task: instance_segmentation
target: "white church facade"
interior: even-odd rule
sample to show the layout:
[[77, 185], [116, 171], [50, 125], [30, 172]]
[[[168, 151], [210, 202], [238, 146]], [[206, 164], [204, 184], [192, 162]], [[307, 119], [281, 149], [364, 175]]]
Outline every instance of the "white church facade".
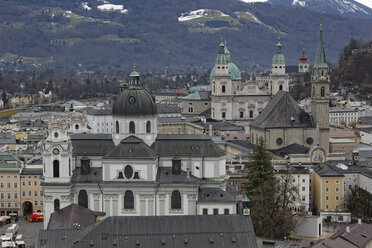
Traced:
[[134, 71], [130, 74], [129, 88], [120, 93], [113, 106], [113, 134], [97, 134], [87, 133], [87, 119], [74, 117], [77, 113], [71, 113], [71, 123], [54, 119], [49, 123], [48, 134], [44, 147], [43, 158], [45, 219], [44, 225], [46, 229], [51, 214], [56, 211], [72, 203], [76, 203], [95, 211], [105, 212], [107, 216], [135, 215], [140, 216], [169, 215], [230, 214], [237, 213], [237, 202], [234, 190], [227, 185], [226, 166], [226, 153], [217, 146], [208, 136], [200, 135], [157, 135], [157, 111], [154, 99], [148, 92], [141, 87], [138, 73]]

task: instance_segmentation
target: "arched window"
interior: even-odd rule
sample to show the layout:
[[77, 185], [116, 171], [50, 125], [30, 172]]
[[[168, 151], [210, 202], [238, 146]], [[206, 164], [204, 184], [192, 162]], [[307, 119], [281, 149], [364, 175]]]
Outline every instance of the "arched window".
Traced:
[[119, 123], [120, 122], [116, 121], [116, 133], [119, 133], [120, 129], [119, 131]]
[[325, 95], [325, 88], [323, 87], [321, 87], [321, 97], [324, 97]]
[[253, 110], [250, 110], [249, 113], [249, 118], [253, 118]]
[[171, 209], [181, 209], [181, 195], [179, 191], [178, 190], [174, 190], [171, 195]]
[[86, 208], [88, 208], [88, 196], [86, 190], [80, 190], [78, 196], [78, 205], [82, 206]]
[[279, 88], [280, 91], [284, 90], [283, 89], [283, 85], [280, 85]]
[[131, 134], [135, 134], [135, 124], [132, 120], [129, 124], [129, 133]]
[[193, 107], [189, 107], [188, 110], [189, 113], [193, 113]]
[[60, 200], [59, 199], [55, 199], [54, 202], [54, 211], [56, 211], [60, 210]]
[[226, 86], [224, 84], [222, 87], [222, 92], [225, 93], [226, 91]]
[[124, 209], [134, 209], [134, 196], [132, 191], [131, 190], [127, 190], [126, 192], [125, 190], [124, 199]]
[[59, 166], [59, 162], [58, 160], [54, 160], [53, 163], [53, 177], [58, 178], [60, 175]]
[[152, 122], [148, 121], [146, 123], [146, 133], [151, 133], [151, 123]]

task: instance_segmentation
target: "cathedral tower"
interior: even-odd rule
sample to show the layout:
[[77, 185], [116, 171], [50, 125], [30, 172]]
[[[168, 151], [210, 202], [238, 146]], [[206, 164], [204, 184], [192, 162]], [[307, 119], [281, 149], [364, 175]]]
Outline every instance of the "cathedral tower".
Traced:
[[289, 91], [289, 78], [288, 74], [285, 73], [286, 64], [285, 63], [285, 57], [282, 52], [282, 46], [280, 42], [280, 38], [278, 38], [278, 42], [276, 48], [276, 52], [272, 60], [272, 68], [270, 76], [269, 88], [272, 95], [274, 95], [279, 91]]
[[311, 95], [311, 101], [312, 113], [318, 129], [319, 129], [319, 145], [323, 148], [328, 152], [329, 148], [329, 114], [330, 92], [330, 70], [328, 65], [327, 65], [322, 34], [322, 25], [320, 28], [320, 34], [315, 63], [312, 71], [311, 82], [312, 86]]
[[310, 69], [306, 54], [305, 55], [305, 51], [303, 50], [301, 58], [300, 56], [300, 61], [298, 65], [298, 72], [300, 73], [304, 73], [309, 71]]

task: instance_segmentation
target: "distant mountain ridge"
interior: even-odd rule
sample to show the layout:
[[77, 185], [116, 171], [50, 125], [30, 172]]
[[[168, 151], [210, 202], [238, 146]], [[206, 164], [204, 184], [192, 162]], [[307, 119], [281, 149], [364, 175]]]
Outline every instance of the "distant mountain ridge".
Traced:
[[162, 70], [166, 68], [177, 68], [194, 67], [208, 69], [212, 68], [217, 53], [221, 34], [227, 42], [233, 61], [243, 71], [269, 68], [274, 54], [278, 34], [280, 34], [284, 53], [288, 64], [297, 65], [303, 47], [311, 63], [314, 61], [320, 22], [323, 23], [324, 35], [327, 57], [331, 63], [335, 63], [342, 49], [352, 37], [372, 40], [372, 20], [354, 18], [350, 19], [339, 16], [319, 13], [303, 8], [297, 8], [263, 3], [247, 4], [241, 1], [209, 0], [160, 0], [156, 1], [144, 0], [111, 0], [107, 1], [87, 0], [83, 1], [69, 0], [62, 1], [56, 0], [19, 0], [17, 1], [0, 1], [0, 34], [2, 38], [0, 45], [0, 58], [9, 61], [15, 60], [21, 55], [24, 63], [47, 64], [58, 67], [83, 65], [90, 69], [101, 67], [130, 67], [135, 61], [139, 70]]

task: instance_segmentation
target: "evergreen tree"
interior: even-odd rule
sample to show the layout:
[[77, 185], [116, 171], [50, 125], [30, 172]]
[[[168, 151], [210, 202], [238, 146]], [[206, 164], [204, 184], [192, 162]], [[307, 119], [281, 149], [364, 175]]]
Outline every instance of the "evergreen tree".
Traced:
[[287, 183], [282, 184], [275, 178], [273, 165], [271, 163], [271, 156], [266, 150], [263, 140], [261, 139], [258, 145], [255, 145], [251, 159], [248, 165], [249, 172], [247, 177], [248, 181], [245, 186], [249, 197], [252, 203], [251, 214], [252, 220], [255, 230], [256, 235], [271, 238], [277, 238], [282, 239], [289, 236], [295, 225], [293, 215], [289, 207], [293, 194], [293, 188], [288, 184], [289, 180], [284, 181]]

